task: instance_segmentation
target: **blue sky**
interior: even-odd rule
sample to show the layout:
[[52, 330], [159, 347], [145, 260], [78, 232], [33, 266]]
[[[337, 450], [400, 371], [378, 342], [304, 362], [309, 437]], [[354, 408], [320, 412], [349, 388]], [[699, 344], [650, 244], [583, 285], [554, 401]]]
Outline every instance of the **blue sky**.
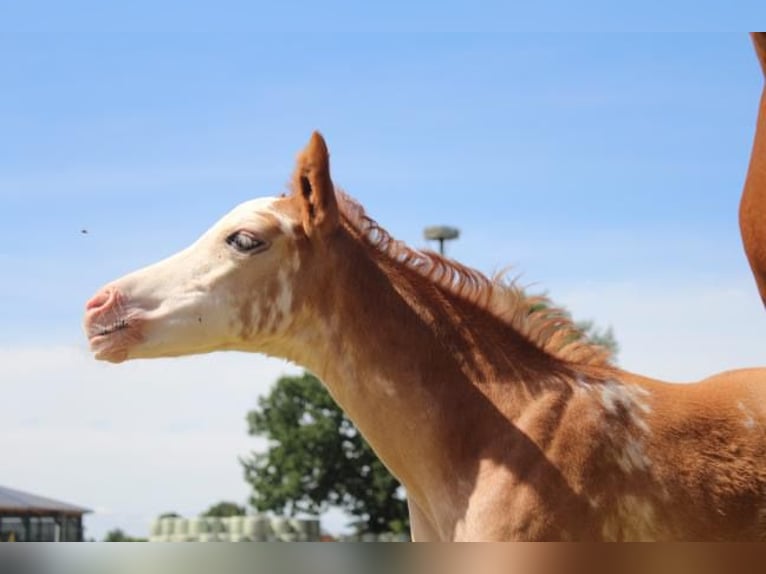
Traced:
[[[535, 243], [548, 243], [552, 226], [575, 241], [603, 239], [606, 245], [629, 233], [650, 242], [657, 234], [680, 233], [718, 249], [736, 223], [733, 209], [745, 170], [759, 81], [745, 35], [533, 34], [375, 34], [309, 35], [287, 41], [283, 33], [247, 38], [196, 34], [172, 36], [90, 35], [70, 32], [43, 44], [35, 34], [21, 34], [0, 65], [6, 88], [0, 95], [0, 125], [6, 136], [0, 143], [0, 192], [6, 205], [0, 240], [24, 257], [17, 275], [42, 274], [37, 283], [50, 283], [76, 262], [83, 287], [96, 284], [103, 271], [92, 266], [93, 258], [117, 272], [182, 246], [234, 203], [255, 195], [269, 195], [283, 190], [295, 152], [313, 128], [323, 129], [331, 145], [336, 179], [396, 234], [416, 243], [423, 224], [447, 220], [463, 228], [465, 241], [455, 247], [454, 256], [490, 269], [523, 259], [523, 250], [503, 248], [524, 236]], [[64, 304], [72, 297], [50, 298], [45, 290], [38, 294], [47, 318], [74, 319], [78, 312]], [[586, 258], [557, 272], [608, 274], [628, 261], [611, 261], [609, 267]], [[24, 323], [31, 337], [39, 337], [40, 325], [24, 306], [13, 304], [1, 311]], [[635, 261], [648, 273], [678, 269], [675, 261]], [[490, 212], [508, 227], [497, 234], [487, 223]], [[20, 285], [12, 289], [11, 297], [29, 297], [29, 287]], [[736, 246], [726, 242], [724, 254], [735, 254]]]
[[[283, 192], [295, 156], [313, 129], [322, 129], [330, 145], [335, 179], [396, 236], [420, 247], [423, 226], [442, 222], [460, 227], [463, 237], [449, 247], [449, 255], [489, 273], [511, 264], [524, 280], [582, 316], [613, 327], [622, 346], [621, 365], [651, 375], [686, 381], [726, 368], [763, 363], [762, 344], [766, 321], [741, 249], [736, 218], [762, 80], [746, 33], [504, 33], [533, 16], [504, 4], [393, 6], [387, 9], [332, 3], [320, 15], [315, 8], [225, 3], [210, 12], [193, 3], [132, 3], [129, 11], [93, 4], [10, 3], [0, 7], [0, 329], [1, 451], [6, 453], [1, 483], [93, 507], [88, 531], [96, 537], [115, 525], [144, 534], [149, 518], [169, 509], [193, 514], [222, 498], [244, 499], [247, 493], [235, 458], [257, 444], [245, 435], [244, 414], [277, 375], [295, 367], [253, 356], [225, 355], [111, 366], [89, 358], [79, 324], [84, 302], [101, 284], [186, 246], [229, 208], [248, 198]], [[662, 24], [725, 28], [738, 26], [733, 14], [690, 15], [681, 7]], [[648, 18], [606, 10], [605, 19], [639, 28]], [[588, 15], [560, 7], [554, 30]], [[394, 8], [409, 15], [403, 23], [394, 21]]]

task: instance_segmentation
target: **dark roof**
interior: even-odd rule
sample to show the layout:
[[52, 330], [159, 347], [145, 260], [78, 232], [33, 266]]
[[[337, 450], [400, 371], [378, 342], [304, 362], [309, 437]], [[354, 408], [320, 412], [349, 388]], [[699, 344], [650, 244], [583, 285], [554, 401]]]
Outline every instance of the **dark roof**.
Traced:
[[0, 513], [15, 512], [37, 514], [49, 513], [70, 514], [82, 514], [92, 512], [89, 509], [44, 497], [0, 486]]

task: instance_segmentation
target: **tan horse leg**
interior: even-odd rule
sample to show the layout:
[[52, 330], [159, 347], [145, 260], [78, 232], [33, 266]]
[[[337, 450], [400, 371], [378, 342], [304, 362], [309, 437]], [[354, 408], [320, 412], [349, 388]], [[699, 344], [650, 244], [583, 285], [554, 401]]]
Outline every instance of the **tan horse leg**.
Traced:
[[[745, 250], [764, 304], [766, 306], [766, 89], [762, 96], [750, 164], [740, 206], [740, 227]], [[766, 74], [766, 32], [752, 33], [755, 49], [765, 76]]]

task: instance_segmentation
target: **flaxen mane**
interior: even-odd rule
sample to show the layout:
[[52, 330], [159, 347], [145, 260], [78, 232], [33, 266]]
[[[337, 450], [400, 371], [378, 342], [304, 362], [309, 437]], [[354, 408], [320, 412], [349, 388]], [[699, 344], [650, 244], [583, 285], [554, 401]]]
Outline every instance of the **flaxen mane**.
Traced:
[[401, 265], [417, 273], [447, 292], [491, 313], [549, 355], [573, 365], [600, 367], [611, 367], [609, 350], [588, 340], [563, 310], [551, 304], [547, 297], [529, 295], [514, 281], [508, 281], [502, 273], [491, 279], [477, 271], [433, 252], [417, 250], [394, 238], [374, 220], [368, 216], [361, 205], [341, 190], [335, 189], [339, 208], [346, 229], [354, 236], [364, 242], [390, 263]]

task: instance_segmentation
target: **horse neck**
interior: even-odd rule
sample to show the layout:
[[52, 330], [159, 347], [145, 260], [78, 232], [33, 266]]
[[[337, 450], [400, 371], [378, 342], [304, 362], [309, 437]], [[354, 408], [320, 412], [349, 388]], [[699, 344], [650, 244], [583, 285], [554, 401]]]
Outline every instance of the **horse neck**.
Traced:
[[314, 286], [303, 311], [307, 321], [300, 321], [299, 341], [291, 358], [317, 374], [386, 464], [412, 492], [434, 483], [441, 483], [464, 462], [460, 457], [478, 455], [488, 435], [500, 432], [496, 426], [517, 418], [538, 382], [558, 380], [557, 365], [529, 342], [489, 313], [439, 287], [415, 271], [389, 260], [384, 261], [371, 249], [346, 233], [340, 236], [321, 267], [332, 270], [330, 278]]
[[[745, 250], [756, 280], [763, 301], [766, 306], [766, 234], [762, 225], [764, 209], [766, 209], [766, 89], [762, 94], [750, 162], [746, 178], [742, 199], [740, 205], [740, 224]], [[758, 58], [764, 73], [766, 76], [766, 33], [754, 33], [753, 38]]]

